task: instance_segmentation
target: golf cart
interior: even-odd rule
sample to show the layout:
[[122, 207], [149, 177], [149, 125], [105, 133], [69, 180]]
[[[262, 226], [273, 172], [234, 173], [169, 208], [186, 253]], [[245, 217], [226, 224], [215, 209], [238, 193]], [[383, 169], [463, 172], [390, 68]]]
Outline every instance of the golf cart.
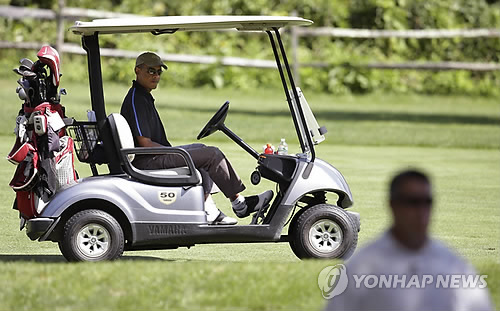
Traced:
[[[82, 36], [82, 44], [87, 54], [92, 110], [95, 114], [95, 121], [75, 121], [67, 127], [75, 142], [75, 151], [79, 160], [89, 164], [93, 175], [57, 192], [37, 216], [26, 221], [27, 235], [33, 240], [57, 242], [62, 253], [68, 261], [96, 261], [117, 259], [124, 251], [166, 249], [214, 243], [288, 242], [298, 258], [348, 258], [356, 248], [360, 223], [359, 213], [344, 210], [353, 204], [352, 194], [346, 181], [339, 171], [326, 162], [316, 157], [314, 146], [323, 140], [326, 130], [318, 125], [300, 89], [295, 85], [282, 41], [279, 29], [286, 26], [310, 25], [311, 21], [296, 17], [258, 16], [174, 16], [125, 19], [103, 19], [90, 22], [77, 22], [71, 28], [72, 32]], [[172, 147], [135, 148], [131, 131], [125, 119], [115, 112], [107, 117], [104, 100], [100, 58], [99, 35], [147, 32], [157, 36], [166, 34], [171, 35], [179, 31], [212, 31], [222, 29], [235, 29], [239, 31], [260, 31], [266, 33], [269, 38], [302, 152], [295, 155], [260, 154], [224, 125], [229, 109], [229, 102], [223, 104], [201, 131], [197, 138], [202, 139], [220, 130], [257, 160], [257, 168], [250, 178], [254, 185], [264, 178], [277, 184], [277, 192], [272, 202], [254, 214], [249, 225], [208, 225], [206, 216], [201, 178], [188, 154], [184, 149]], [[132, 165], [133, 156], [144, 154], [176, 154], [185, 160], [186, 166], [162, 170], [140, 170]], [[96, 164], [107, 164], [110, 174], [99, 174]], [[336, 205], [327, 204], [326, 193], [337, 194]], [[283, 234], [284, 228], [288, 223], [288, 234]]]

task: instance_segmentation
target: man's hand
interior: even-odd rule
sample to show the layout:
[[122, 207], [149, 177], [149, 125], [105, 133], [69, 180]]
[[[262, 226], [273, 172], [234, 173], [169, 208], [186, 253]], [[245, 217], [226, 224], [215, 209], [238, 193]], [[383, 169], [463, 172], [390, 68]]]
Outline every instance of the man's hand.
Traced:
[[164, 147], [164, 146], [153, 141], [148, 137], [141, 136], [137, 136], [137, 141], [140, 147]]

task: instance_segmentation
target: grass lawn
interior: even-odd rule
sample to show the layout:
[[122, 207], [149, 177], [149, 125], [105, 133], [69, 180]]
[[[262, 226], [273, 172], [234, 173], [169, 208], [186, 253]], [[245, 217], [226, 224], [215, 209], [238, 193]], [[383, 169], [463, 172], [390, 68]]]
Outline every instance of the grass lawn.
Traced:
[[[496, 305], [500, 306], [500, 109], [498, 99], [388, 95], [352, 96], [338, 97], [322, 94], [308, 94], [305, 89], [305, 94], [320, 123], [328, 128], [327, 140], [317, 148], [317, 155], [337, 167], [345, 176], [351, 187], [355, 202], [353, 209], [361, 214], [360, 246], [382, 233], [390, 222], [386, 206], [386, 187], [391, 174], [402, 168], [417, 166], [430, 172], [434, 180], [436, 201], [431, 232], [473, 263], [481, 274], [488, 274], [488, 285]], [[287, 244], [254, 244], [198, 245], [190, 249], [130, 252], [117, 262], [93, 264], [66, 264], [55, 244], [32, 242], [18, 228], [17, 213], [11, 209], [14, 193], [7, 185], [16, 167], [3, 160], [0, 165], [0, 199], [3, 212], [0, 233], [0, 310], [99, 309], [124, 310], [147, 309], [240, 309], [305, 309], [320, 310], [325, 303], [317, 286], [317, 276], [324, 267], [336, 262], [314, 260], [298, 261]], [[203, 125], [225, 100], [232, 101], [226, 125], [257, 149], [269, 142], [277, 145], [281, 137], [286, 137], [292, 152], [299, 150], [282, 92], [276, 91], [243, 92], [234, 90], [188, 90], [161, 88], [154, 93], [171, 142], [177, 145], [192, 142]], [[219, 132], [202, 141], [222, 148], [248, 186], [248, 194], [275, 187], [268, 181], [252, 187], [248, 177], [255, 167], [255, 161]], [[0, 118], [0, 150], [6, 155], [13, 144], [12, 129], [20, 103], [15, 94], [15, 83], [13, 79], [1, 82], [0, 95], [8, 104]], [[70, 93], [64, 100], [68, 115], [82, 119], [89, 108], [88, 87], [83, 83], [64, 85]], [[112, 85], [104, 89], [109, 113], [117, 111], [128, 86]], [[215, 199], [221, 209], [231, 214], [228, 203], [218, 194]], [[88, 167], [78, 164], [80, 175], [88, 175]]]

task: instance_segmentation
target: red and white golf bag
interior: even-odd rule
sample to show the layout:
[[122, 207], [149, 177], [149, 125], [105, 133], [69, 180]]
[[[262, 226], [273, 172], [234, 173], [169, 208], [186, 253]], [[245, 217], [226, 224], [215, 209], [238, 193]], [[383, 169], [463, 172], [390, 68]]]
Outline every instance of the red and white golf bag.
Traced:
[[[16, 120], [16, 140], [13, 148], [7, 157], [10, 162], [18, 166], [10, 185], [16, 193], [14, 208], [18, 209], [23, 218], [28, 219], [38, 216], [48, 201], [58, 190], [76, 182], [76, 173], [74, 168], [73, 145], [73, 140], [66, 135], [64, 119], [64, 108], [60, 103], [60, 95], [66, 92], [58, 93], [60, 73], [59, 55], [56, 50], [48, 46], [44, 46], [37, 54], [39, 60], [34, 63], [30, 60], [25, 58], [21, 59], [19, 68], [13, 70], [23, 77], [18, 80], [19, 86], [16, 91], [24, 102]], [[47, 75], [46, 66], [50, 70]]]

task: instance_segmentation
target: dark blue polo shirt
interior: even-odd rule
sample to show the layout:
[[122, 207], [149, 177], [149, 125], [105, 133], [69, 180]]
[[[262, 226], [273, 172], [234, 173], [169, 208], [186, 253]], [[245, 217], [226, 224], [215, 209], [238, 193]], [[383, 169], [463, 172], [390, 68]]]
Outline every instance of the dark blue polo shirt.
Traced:
[[137, 140], [137, 136], [141, 136], [149, 138], [153, 141], [164, 146], [171, 146], [167, 139], [164, 128], [154, 104], [154, 99], [150, 92], [149, 92], [137, 82], [133, 80], [133, 85], [129, 90], [123, 102], [121, 109], [121, 115], [123, 115], [127, 121], [131, 129], [134, 139], [135, 146], [139, 146]]

